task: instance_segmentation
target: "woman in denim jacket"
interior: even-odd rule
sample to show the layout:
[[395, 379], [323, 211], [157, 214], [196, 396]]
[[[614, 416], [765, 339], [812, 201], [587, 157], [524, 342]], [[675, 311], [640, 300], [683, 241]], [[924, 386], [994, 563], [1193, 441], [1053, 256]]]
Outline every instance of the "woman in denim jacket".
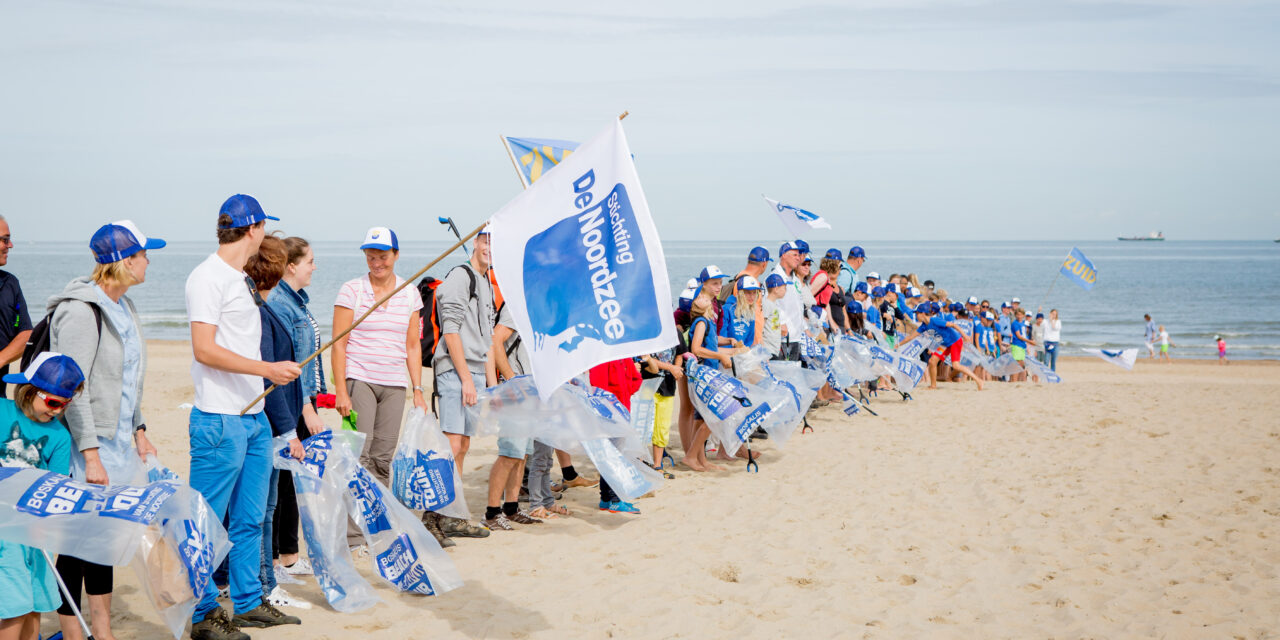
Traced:
[[[283, 239], [289, 260], [283, 278], [268, 296], [267, 304], [291, 328], [295, 353], [301, 358], [318, 350], [322, 343], [318, 324], [307, 307], [309, 300], [305, 287], [309, 286], [316, 268], [312, 249], [306, 240], [296, 237]], [[274, 527], [275, 542], [272, 548], [282, 570], [295, 575], [308, 575], [312, 572], [308, 562], [298, 557], [298, 514], [291, 474], [282, 470], [279, 481], [279, 494]], [[327, 429], [315, 410], [317, 394], [327, 393], [322, 358], [316, 358], [305, 365], [299, 378], [304, 398], [303, 409], [298, 426], [298, 436], [303, 439]]]

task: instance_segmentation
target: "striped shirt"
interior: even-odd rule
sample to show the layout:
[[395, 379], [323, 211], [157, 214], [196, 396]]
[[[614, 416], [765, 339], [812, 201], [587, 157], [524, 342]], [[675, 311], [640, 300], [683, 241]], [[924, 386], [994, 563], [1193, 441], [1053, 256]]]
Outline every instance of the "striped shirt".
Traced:
[[[346, 377], [378, 385], [406, 388], [408, 384], [407, 369], [407, 342], [411, 315], [424, 307], [417, 287], [410, 286], [402, 289], [347, 335]], [[378, 300], [367, 274], [342, 284], [334, 306], [352, 309], [355, 320], [363, 314]], [[405, 281], [397, 275], [396, 287]]]

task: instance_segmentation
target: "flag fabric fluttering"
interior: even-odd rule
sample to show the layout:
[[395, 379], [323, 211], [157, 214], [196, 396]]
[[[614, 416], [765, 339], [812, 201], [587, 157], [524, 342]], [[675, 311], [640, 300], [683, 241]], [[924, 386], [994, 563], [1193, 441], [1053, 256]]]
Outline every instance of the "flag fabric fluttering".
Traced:
[[540, 397], [545, 400], [564, 382], [599, 363], [665, 350], [677, 343], [664, 253], [639, 181], [621, 123], [616, 120], [607, 130], [585, 143], [501, 209], [491, 218], [493, 268], [519, 333], [525, 338], [534, 380]]
[[508, 137], [504, 135], [503, 139], [515, 163], [522, 182], [526, 188], [552, 168], [556, 166], [576, 150], [579, 145], [577, 142], [549, 139]]
[[1102, 349], [1086, 348], [1082, 350], [1105, 361], [1128, 370], [1132, 370], [1139, 352], [1138, 348], [1132, 348], [1120, 350], [1110, 350]]
[[1085, 290], [1091, 290], [1096, 282], [1097, 272], [1092, 262], [1087, 259], [1079, 249], [1073, 247], [1065, 259], [1060, 269], [1060, 273]]
[[783, 203], [764, 196], [771, 210], [775, 213], [791, 235], [796, 238], [808, 235], [815, 229], [831, 229], [830, 224], [822, 217], [809, 211]]

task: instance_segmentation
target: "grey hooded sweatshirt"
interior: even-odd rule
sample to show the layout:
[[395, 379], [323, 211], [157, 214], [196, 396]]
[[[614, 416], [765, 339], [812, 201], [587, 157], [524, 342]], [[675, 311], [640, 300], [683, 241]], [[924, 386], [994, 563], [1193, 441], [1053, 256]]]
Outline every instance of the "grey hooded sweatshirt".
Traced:
[[[62, 292], [51, 297], [47, 303], [47, 313], [52, 314], [50, 333], [51, 350], [72, 357], [86, 376], [86, 390], [67, 406], [64, 418], [78, 451], [99, 447], [98, 438], [113, 439], [117, 433], [123, 390], [124, 350], [123, 341], [103, 310], [100, 334], [91, 304], [98, 307], [98, 294], [91, 278], [83, 277], [71, 281]], [[135, 429], [144, 423], [140, 408], [142, 403], [142, 381], [146, 368], [145, 342], [140, 355], [137, 400], [132, 425]], [[127, 307], [141, 337], [135, 306], [127, 296], [121, 296], [121, 302]]]

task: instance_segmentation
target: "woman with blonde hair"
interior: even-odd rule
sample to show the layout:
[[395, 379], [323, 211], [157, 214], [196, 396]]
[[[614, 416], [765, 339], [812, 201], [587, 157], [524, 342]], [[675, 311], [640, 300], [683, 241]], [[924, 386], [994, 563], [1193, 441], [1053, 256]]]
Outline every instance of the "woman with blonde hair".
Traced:
[[[689, 330], [690, 351], [703, 365], [715, 369], [732, 366], [732, 350], [719, 350], [719, 340], [715, 330], [715, 317], [713, 297], [709, 290], [704, 290], [694, 301], [691, 308], [692, 323]], [[694, 435], [685, 445], [685, 456], [682, 463], [694, 471], [723, 470], [725, 468], [709, 463], [706, 458], [705, 444], [710, 435], [710, 429], [700, 414], [694, 411]], [[695, 396], [692, 386], [694, 381], [689, 380], [689, 397]]]
[[[142, 383], [146, 367], [146, 351], [135, 306], [125, 293], [132, 287], [145, 282], [149, 260], [148, 251], [165, 247], [165, 241], [145, 236], [133, 222], [125, 220], [101, 226], [88, 243], [97, 263], [91, 276], [73, 279], [62, 292], [51, 297], [46, 305], [50, 320], [50, 349], [72, 358], [86, 374], [87, 392], [76, 397], [66, 408], [64, 419], [73, 442], [70, 466], [71, 477], [90, 484], [139, 484], [146, 481], [142, 458], [157, 451], [146, 436], [146, 427], [141, 410]], [[113, 638], [110, 626], [110, 607], [114, 569], [64, 555], [57, 560], [57, 568], [73, 599], [79, 600], [82, 585], [88, 596], [91, 622], [95, 638]], [[83, 637], [70, 603], [64, 601], [58, 611], [64, 637], [70, 640]]]

